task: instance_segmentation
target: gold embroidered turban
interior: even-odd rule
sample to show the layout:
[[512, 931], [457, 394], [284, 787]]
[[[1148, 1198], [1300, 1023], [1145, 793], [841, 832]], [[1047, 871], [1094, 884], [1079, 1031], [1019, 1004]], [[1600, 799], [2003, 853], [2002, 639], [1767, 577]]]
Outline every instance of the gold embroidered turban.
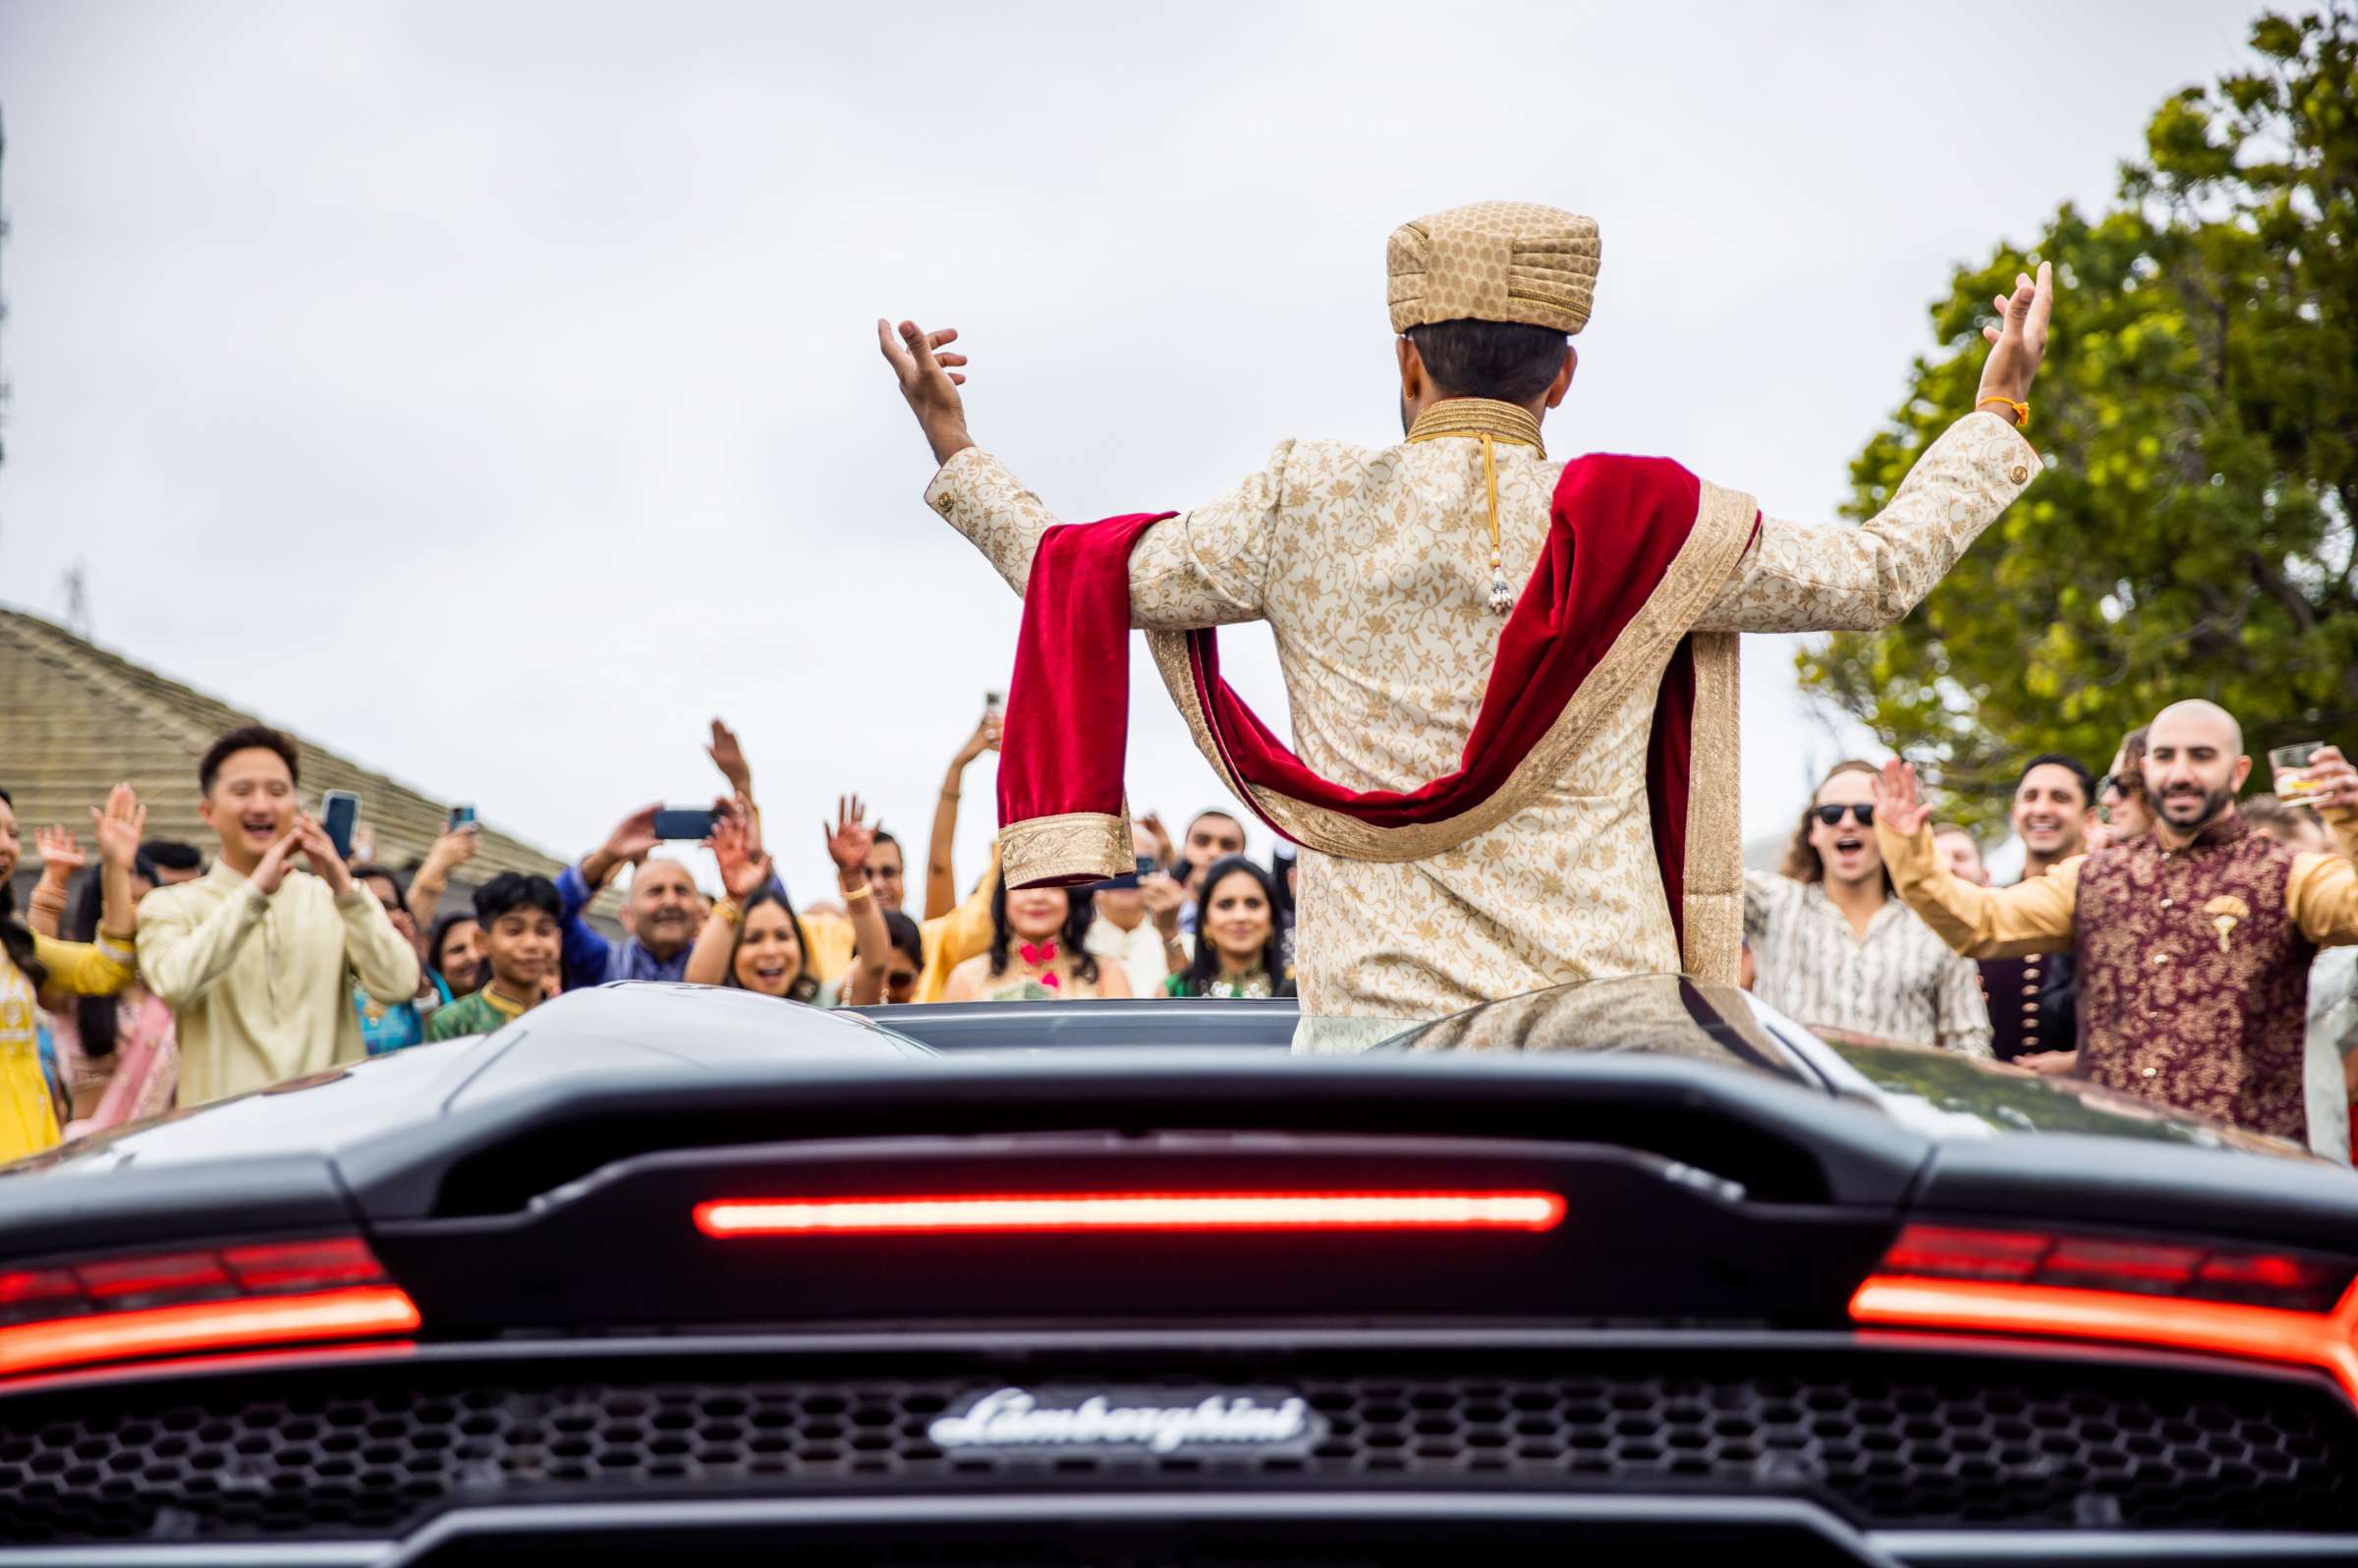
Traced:
[[1577, 334], [1588, 321], [1600, 252], [1599, 226], [1591, 218], [1537, 204], [1496, 201], [1467, 205], [1412, 221], [1392, 231], [1387, 248], [1391, 327], [1398, 333], [1418, 325], [1465, 318], [1530, 324]]

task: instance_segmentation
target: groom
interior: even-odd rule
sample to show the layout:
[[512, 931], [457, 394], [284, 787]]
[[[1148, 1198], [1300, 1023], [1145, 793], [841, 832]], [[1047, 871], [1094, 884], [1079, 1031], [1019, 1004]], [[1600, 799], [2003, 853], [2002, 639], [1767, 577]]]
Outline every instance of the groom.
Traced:
[[[1083, 880], [1128, 868], [1118, 734], [1127, 627], [1141, 628], [1205, 756], [1255, 814], [1302, 846], [1295, 966], [1305, 1014], [1427, 1018], [1578, 979], [1682, 970], [1733, 983], [1740, 936], [1735, 633], [1880, 628], [1905, 615], [2041, 469], [2020, 432], [2052, 304], [2047, 266], [2001, 301], [1976, 407], [1929, 448], [1882, 512], [1860, 528], [1810, 528], [1761, 518], [1753, 501], [1658, 458], [1548, 458], [1542, 424], [1571, 387], [1601, 248], [1594, 220], [1544, 206], [1488, 201], [1403, 224], [1389, 239], [1388, 292], [1406, 441], [1381, 449], [1324, 440], [1282, 441], [1263, 471], [1206, 507], [1068, 529], [967, 432], [955, 332], [877, 322], [880, 346], [940, 466], [926, 498], [1028, 600], [1001, 776], [1003, 846], [1010, 883]], [[1268, 620], [1292, 699], [1292, 746], [1261, 725], [1219, 678], [1212, 627]]]

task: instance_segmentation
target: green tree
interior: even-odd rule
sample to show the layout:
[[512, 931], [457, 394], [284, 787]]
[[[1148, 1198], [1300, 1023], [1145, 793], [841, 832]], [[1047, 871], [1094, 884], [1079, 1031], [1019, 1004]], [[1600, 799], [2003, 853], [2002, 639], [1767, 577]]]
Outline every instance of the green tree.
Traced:
[[2242, 717], [2251, 751], [2300, 738], [2358, 743], [2358, 12], [2338, 3], [2326, 12], [2255, 23], [2251, 69], [2173, 95], [2151, 119], [2144, 160], [2123, 166], [2117, 202], [2100, 217], [2061, 207], [2032, 250], [2006, 250], [1958, 273], [1931, 315], [1939, 349], [1916, 361], [1910, 397], [1853, 462], [1851, 517], [1873, 516], [1929, 443], [1971, 406], [1992, 301], [2040, 258], [2053, 262], [2060, 285], [2049, 349], [2034, 393], [2032, 437], [2050, 467], [1912, 616], [1881, 633], [1838, 635], [1799, 659], [1805, 686], [1928, 766], [1967, 821], [2001, 813], [2018, 759], [2053, 749], [2103, 768], [2122, 734], [2176, 698], [2210, 696]]

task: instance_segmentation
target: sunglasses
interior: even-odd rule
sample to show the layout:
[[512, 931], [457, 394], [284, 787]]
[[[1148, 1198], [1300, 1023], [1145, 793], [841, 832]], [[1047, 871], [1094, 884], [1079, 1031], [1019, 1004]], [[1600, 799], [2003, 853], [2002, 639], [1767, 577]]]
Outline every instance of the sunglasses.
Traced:
[[1858, 824], [1862, 826], [1873, 825], [1876, 808], [1871, 804], [1854, 805], [1822, 805], [1811, 808], [1812, 813], [1820, 823], [1829, 827], [1839, 825], [1846, 812], [1853, 813]]
[[2116, 793], [2125, 800], [2139, 798], [2143, 793], [2142, 779], [2135, 774], [2123, 775], [2107, 773], [2098, 781], [2097, 796], [2100, 802], [2107, 793]]

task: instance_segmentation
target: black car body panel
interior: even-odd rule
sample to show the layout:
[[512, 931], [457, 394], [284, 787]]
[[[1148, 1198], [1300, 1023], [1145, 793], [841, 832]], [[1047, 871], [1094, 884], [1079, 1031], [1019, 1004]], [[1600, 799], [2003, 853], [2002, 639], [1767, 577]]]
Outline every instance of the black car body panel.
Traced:
[[[1340, 1059], [1296, 1053], [1290, 1004], [1153, 1003], [831, 1014], [730, 992], [634, 984], [564, 996], [495, 1036], [414, 1050], [77, 1145], [0, 1172], [0, 1278], [91, 1258], [279, 1237], [360, 1235], [423, 1323], [376, 1342], [69, 1369], [0, 1380], [0, 1562], [480, 1562], [521, 1553], [621, 1563], [693, 1548], [708, 1561], [1407, 1562], [1473, 1548], [1509, 1562], [1582, 1549], [1876, 1563], [2268, 1559], [2358, 1555], [2358, 1409], [2325, 1371], [2176, 1348], [1855, 1326], [1847, 1301], [1910, 1221], [2207, 1238], [2358, 1268], [2358, 1179], [2291, 1149], [2004, 1068], [1815, 1036], [1733, 993], [1671, 979], [1611, 997], [1538, 997]], [[1563, 1216], [1545, 1231], [1179, 1231], [721, 1237], [699, 1230], [697, 1204], [727, 1200], [1386, 1190], [1557, 1192]], [[1299, 1401], [1300, 1439], [1233, 1450], [959, 1448], [944, 1426], [999, 1397], [1048, 1407], [1243, 1397]]]

